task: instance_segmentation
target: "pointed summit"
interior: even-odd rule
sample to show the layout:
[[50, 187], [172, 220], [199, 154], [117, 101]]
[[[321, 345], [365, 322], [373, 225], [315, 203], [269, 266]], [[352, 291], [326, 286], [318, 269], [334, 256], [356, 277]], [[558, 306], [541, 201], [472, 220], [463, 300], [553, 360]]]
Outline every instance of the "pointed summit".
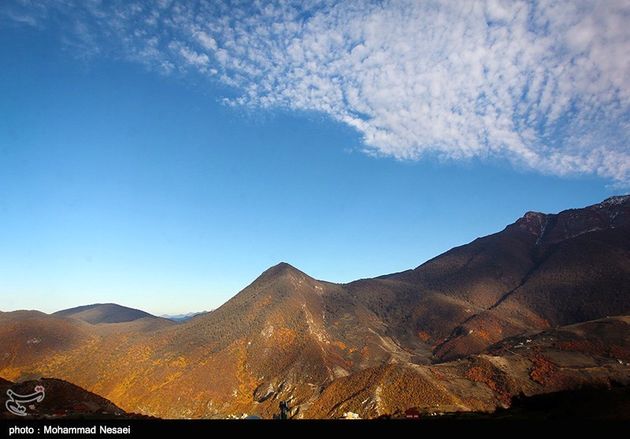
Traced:
[[302, 272], [290, 264], [286, 262], [279, 262], [279, 263], [269, 268], [267, 271], [272, 271], [270, 270], [277, 271], [287, 271], [298, 272]]
[[286, 277], [287, 276], [299, 277], [303, 277], [310, 278], [308, 275], [291, 265], [285, 262], [281, 262], [269, 268], [262, 273], [257, 280]]
[[310, 294], [314, 292], [320, 293], [324, 291], [325, 283], [317, 280], [289, 264], [284, 261], [267, 269], [248, 286], [240, 292], [237, 296], [253, 294], [257, 294], [263, 291], [272, 292], [274, 296], [278, 297], [285, 296], [294, 296], [300, 294]]

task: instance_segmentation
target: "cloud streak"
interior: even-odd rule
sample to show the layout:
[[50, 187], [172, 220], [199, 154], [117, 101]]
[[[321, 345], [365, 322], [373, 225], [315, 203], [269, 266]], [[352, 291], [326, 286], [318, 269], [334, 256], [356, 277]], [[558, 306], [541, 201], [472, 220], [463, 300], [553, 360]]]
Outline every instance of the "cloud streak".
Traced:
[[193, 71], [236, 88], [239, 96], [225, 100], [228, 104], [260, 108], [279, 108], [321, 112], [356, 129], [363, 137], [366, 153], [412, 160], [430, 156], [453, 161], [473, 158], [509, 160], [515, 165], [559, 176], [589, 174], [604, 177], [620, 185], [630, 185], [630, 26], [630, 2], [613, 0], [560, 2], [442, 1], [364, 1], [260, 2], [244, 5], [221, 2], [111, 2], [66, 0], [59, 3], [24, 1], [7, 5], [4, 15], [32, 24], [60, 20], [73, 23], [74, 37], [98, 51], [138, 62], [165, 73]]

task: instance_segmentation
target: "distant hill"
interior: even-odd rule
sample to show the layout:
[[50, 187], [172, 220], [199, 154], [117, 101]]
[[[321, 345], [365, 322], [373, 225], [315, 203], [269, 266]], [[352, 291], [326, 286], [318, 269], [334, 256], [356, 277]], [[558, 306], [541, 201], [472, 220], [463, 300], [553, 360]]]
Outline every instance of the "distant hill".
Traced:
[[181, 323], [189, 320], [195, 317], [203, 315], [208, 313], [208, 311], [203, 311], [199, 312], [192, 312], [183, 314], [167, 315], [169, 314], [161, 315], [160, 317], [179, 323]]
[[70, 317], [84, 321], [91, 324], [108, 323], [116, 323], [129, 322], [144, 318], [157, 318], [157, 317], [143, 311], [111, 303], [105, 304], [94, 304], [76, 307], [55, 312], [53, 315], [65, 317]]

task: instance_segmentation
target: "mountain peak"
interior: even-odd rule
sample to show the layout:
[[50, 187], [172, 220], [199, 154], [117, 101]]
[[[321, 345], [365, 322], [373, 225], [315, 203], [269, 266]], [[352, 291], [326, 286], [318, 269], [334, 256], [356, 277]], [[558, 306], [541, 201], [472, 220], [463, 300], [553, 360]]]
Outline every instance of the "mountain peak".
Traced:
[[272, 277], [270, 276], [276, 277], [280, 276], [293, 275], [306, 276], [306, 274], [301, 271], [288, 263], [284, 262], [281, 262], [269, 268], [262, 273], [261, 277]]
[[251, 285], [257, 285], [259, 286], [271, 283], [275, 284], [279, 282], [283, 283], [290, 282], [290, 283], [306, 281], [314, 281], [314, 279], [293, 266], [285, 262], [281, 262], [269, 268], [262, 273], [253, 281]]
[[540, 212], [532, 211], [527, 211], [525, 215], [516, 221], [515, 225], [519, 227], [520, 229], [525, 230], [535, 235], [540, 237], [544, 231], [545, 227], [547, 223], [548, 215]]

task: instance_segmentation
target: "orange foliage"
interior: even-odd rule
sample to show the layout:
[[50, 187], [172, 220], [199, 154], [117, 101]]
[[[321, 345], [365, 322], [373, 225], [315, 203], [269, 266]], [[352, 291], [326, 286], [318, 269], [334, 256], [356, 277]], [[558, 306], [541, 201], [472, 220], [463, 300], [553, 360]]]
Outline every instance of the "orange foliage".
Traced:
[[435, 378], [441, 381], [446, 381], [447, 379], [446, 375], [442, 372], [435, 368], [431, 368], [433, 369], [430, 369]]
[[496, 369], [486, 362], [477, 362], [477, 364], [473, 366], [466, 371], [465, 375], [469, 380], [482, 383], [489, 387], [497, 396], [498, 399], [505, 405], [509, 405], [511, 398], [511, 392], [509, 391], [506, 379], [501, 372]]
[[427, 342], [431, 339], [431, 335], [428, 332], [424, 331], [419, 331], [417, 335], [421, 341], [426, 343]]
[[291, 345], [294, 341], [296, 337], [295, 331], [285, 327], [280, 327], [275, 330], [273, 335], [275, 344], [281, 347], [287, 347]]
[[337, 340], [338, 341], [334, 341], [332, 344], [342, 350], [346, 350], [347, 348], [346, 344], [341, 341]]
[[556, 365], [540, 354], [536, 354], [532, 359], [532, 367], [529, 374], [531, 379], [539, 384], [544, 385], [548, 383], [553, 377], [556, 373], [558, 369]]
[[466, 377], [472, 381], [483, 383], [487, 385], [490, 389], [496, 392], [500, 392], [496, 382], [492, 378], [491, 374], [485, 369], [479, 366], [474, 366], [466, 371]]

